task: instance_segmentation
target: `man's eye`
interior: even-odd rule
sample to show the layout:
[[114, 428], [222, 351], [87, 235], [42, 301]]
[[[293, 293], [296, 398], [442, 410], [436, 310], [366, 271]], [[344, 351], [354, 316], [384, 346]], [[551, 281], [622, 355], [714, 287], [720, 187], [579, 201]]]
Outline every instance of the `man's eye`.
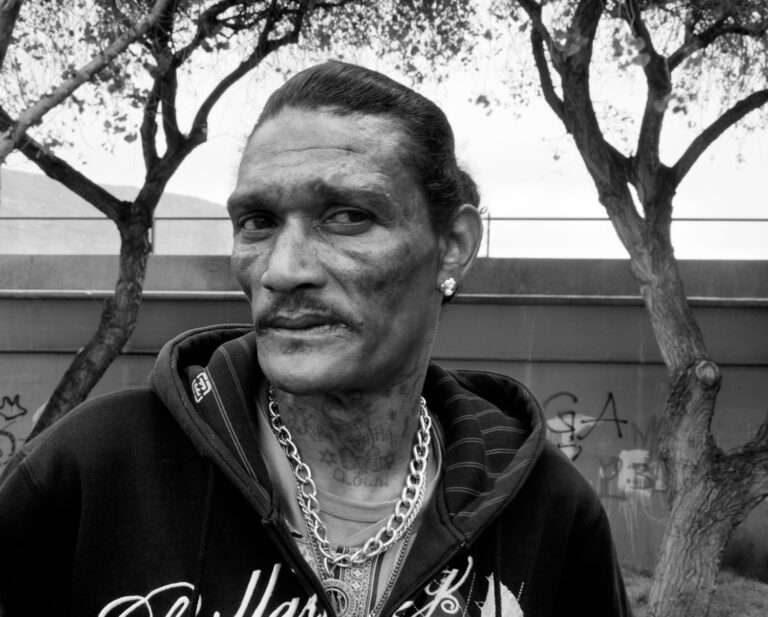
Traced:
[[338, 225], [356, 225], [368, 223], [372, 222], [372, 217], [368, 212], [357, 209], [344, 209], [333, 212], [326, 220], [330, 223]]
[[264, 215], [251, 215], [240, 220], [240, 228], [245, 231], [255, 232], [268, 230], [274, 227], [274, 221], [271, 217]]

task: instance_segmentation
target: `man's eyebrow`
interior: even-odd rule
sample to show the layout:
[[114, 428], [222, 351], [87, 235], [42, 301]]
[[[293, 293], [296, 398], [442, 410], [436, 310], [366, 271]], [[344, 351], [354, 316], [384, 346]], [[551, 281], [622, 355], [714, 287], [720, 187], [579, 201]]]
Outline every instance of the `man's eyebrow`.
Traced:
[[384, 191], [375, 189], [359, 187], [347, 187], [329, 184], [322, 180], [318, 180], [312, 183], [312, 190], [327, 202], [336, 202], [347, 203], [357, 201], [363, 201], [375, 205], [388, 206], [392, 203], [388, 195]]
[[234, 193], [228, 198], [226, 206], [229, 213], [234, 211], [246, 208], [261, 207], [263, 204], [263, 200], [260, 195], [254, 192], [242, 192], [238, 193]]
[[[332, 203], [351, 204], [361, 202], [382, 207], [392, 207], [392, 202], [387, 192], [381, 189], [349, 186], [341, 186], [329, 183], [321, 179], [315, 179], [310, 182], [308, 186], [312, 193], [321, 198], [327, 204]], [[240, 210], [269, 209], [269, 201], [262, 192], [255, 190], [247, 190], [232, 194], [227, 201], [227, 209], [230, 214]]]

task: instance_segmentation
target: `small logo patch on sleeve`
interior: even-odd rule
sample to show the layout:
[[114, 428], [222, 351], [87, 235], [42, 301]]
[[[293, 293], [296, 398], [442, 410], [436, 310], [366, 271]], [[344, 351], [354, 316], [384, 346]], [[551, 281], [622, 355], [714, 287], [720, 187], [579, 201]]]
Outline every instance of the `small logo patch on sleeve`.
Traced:
[[204, 396], [210, 392], [212, 388], [211, 383], [205, 371], [203, 371], [196, 376], [192, 382], [192, 390], [195, 403], [201, 402]]

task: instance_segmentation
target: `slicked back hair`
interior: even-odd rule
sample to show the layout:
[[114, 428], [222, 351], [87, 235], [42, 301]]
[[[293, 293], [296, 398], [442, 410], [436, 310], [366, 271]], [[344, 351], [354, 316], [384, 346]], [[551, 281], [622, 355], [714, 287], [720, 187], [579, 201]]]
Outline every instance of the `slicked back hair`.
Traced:
[[453, 132], [444, 113], [436, 104], [409, 88], [380, 73], [359, 66], [337, 61], [327, 61], [296, 74], [270, 96], [253, 131], [252, 136], [264, 122], [276, 116], [285, 108], [308, 110], [326, 109], [332, 113], [341, 115], [366, 114], [391, 117], [397, 120], [410, 141], [406, 149], [408, 160], [403, 162], [411, 168], [427, 202], [432, 225], [438, 233], [447, 230], [455, 210], [462, 204], [470, 204], [478, 208], [480, 199], [476, 183], [457, 165]]

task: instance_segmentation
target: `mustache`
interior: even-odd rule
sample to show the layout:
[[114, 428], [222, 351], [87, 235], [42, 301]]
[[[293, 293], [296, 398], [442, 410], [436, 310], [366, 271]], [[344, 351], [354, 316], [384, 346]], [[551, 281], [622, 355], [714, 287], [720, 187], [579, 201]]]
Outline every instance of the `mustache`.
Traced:
[[335, 306], [315, 296], [306, 294], [287, 296], [276, 296], [265, 306], [261, 309], [255, 317], [255, 329], [258, 330], [271, 327], [278, 318], [296, 315], [310, 314], [329, 323], [340, 325], [355, 332], [359, 329], [355, 318], [346, 311]]

